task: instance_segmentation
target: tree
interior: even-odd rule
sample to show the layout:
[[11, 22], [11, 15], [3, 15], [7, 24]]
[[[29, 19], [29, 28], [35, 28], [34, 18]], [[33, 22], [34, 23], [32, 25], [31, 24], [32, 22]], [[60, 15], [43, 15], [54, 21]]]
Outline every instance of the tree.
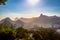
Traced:
[[28, 39], [29, 35], [29, 31], [28, 30], [23, 28], [24, 27], [20, 27], [16, 29], [16, 38], [21, 39]]
[[11, 27], [4, 24], [5, 25], [1, 24], [0, 25], [0, 40], [15, 40], [16, 35], [14, 34], [16, 34], [15, 30], [16, 29], [12, 27], [14, 26]]
[[15, 40], [15, 38], [12, 31], [7, 31], [9, 32], [0, 32], [0, 40]]
[[41, 28], [39, 29], [34, 32], [33, 31], [33, 36], [31, 36], [35, 39], [33, 40], [60, 40], [60, 34], [53, 29], [51, 28]]
[[1, 4], [5, 5], [5, 2], [8, 0], [0, 0], [0, 5], [3, 5]]

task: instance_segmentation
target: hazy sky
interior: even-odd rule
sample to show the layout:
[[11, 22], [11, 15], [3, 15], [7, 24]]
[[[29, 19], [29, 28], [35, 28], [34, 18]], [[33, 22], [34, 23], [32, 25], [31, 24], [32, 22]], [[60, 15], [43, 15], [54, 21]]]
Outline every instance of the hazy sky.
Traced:
[[46, 15], [50, 15], [48, 16], [55, 15], [60, 16], [60, 0], [8, 0], [6, 4], [7, 5], [0, 5], [0, 19], [3, 18], [8, 17], [12, 18], [19, 17], [17, 18], [23, 17], [27, 17], [27, 18], [31, 17], [35, 17], [40, 15], [42, 13]]

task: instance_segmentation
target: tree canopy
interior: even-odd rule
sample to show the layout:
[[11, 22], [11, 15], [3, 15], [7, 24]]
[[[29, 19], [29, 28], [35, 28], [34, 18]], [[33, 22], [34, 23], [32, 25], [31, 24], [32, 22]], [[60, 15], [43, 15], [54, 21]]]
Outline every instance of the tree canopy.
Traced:
[[7, 0], [0, 0], [0, 5], [5, 5]]
[[[0, 40], [34, 40], [32, 39], [37, 40], [60, 40], [60, 34], [57, 32], [55, 32], [57, 31], [52, 28], [40, 28], [36, 30], [28, 30], [22, 27], [16, 28], [13, 26], [9, 26], [3, 23], [1, 24], [0, 25]], [[31, 35], [32, 33], [32, 37]]]

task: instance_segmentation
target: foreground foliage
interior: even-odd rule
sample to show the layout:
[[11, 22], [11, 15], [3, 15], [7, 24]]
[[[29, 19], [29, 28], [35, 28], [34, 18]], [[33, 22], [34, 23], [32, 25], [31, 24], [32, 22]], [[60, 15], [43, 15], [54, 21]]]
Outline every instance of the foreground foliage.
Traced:
[[57, 32], [55, 32], [57, 31], [51, 28], [40, 28], [36, 30], [29, 30], [25, 29], [22, 27], [16, 28], [13, 26], [8, 26], [5, 24], [0, 24], [0, 40], [60, 40], [60, 34]]
[[5, 5], [5, 2], [8, 0], [0, 0], [0, 5]]

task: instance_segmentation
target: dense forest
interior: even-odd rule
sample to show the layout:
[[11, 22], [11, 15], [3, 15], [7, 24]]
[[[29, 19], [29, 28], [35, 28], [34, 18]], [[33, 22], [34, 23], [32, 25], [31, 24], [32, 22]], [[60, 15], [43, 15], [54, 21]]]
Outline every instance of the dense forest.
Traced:
[[0, 24], [0, 40], [60, 40], [60, 34], [59, 33], [54, 30], [56, 29], [48, 28], [42, 28], [42, 27], [36, 30], [30, 29], [32, 30], [24, 29], [23, 27], [15, 28], [15, 27], [11, 25], [12, 26], [7, 26], [7, 25], [3, 23], [4, 24]]

